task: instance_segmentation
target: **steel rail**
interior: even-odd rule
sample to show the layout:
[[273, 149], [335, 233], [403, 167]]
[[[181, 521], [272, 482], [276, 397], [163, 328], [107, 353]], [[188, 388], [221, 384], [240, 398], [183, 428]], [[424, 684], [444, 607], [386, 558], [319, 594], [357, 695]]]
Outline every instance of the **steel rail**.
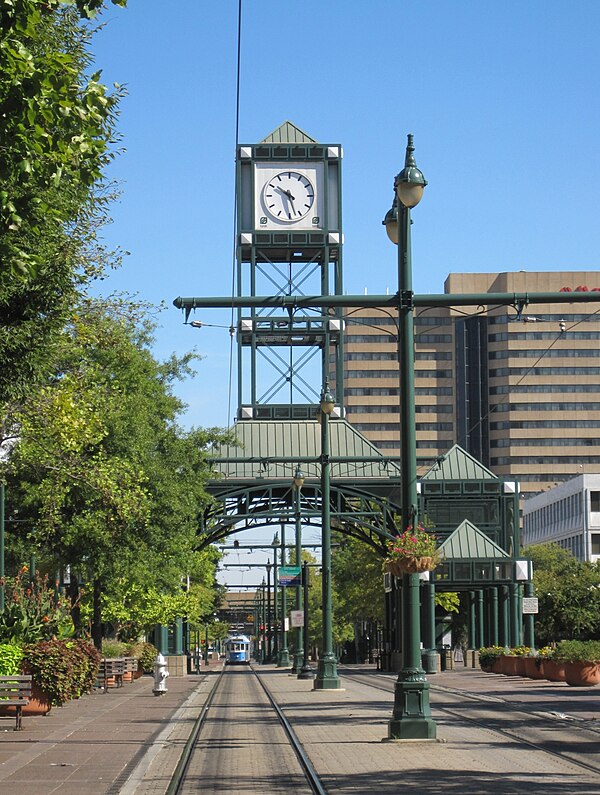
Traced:
[[[488, 731], [495, 732], [512, 740], [517, 741], [558, 759], [596, 774], [600, 773], [600, 766], [590, 765], [567, 754], [551, 750], [531, 740], [525, 738], [515, 731], [490, 726], [483, 721], [475, 718], [471, 718], [451, 708], [436, 705], [435, 709]], [[483, 703], [495, 702], [502, 706], [505, 712], [524, 712], [532, 714], [541, 719], [546, 718], [549, 713], [542, 713], [531, 710], [527, 710], [525, 706], [513, 706], [504, 699], [487, 697], [467, 691], [444, 687], [439, 685], [430, 685], [431, 690], [456, 696], [460, 696]], [[394, 694], [393, 683], [391, 688], [383, 687], [363, 680], [367, 678], [377, 678], [373, 675], [363, 674], [346, 668], [345, 675], [355, 675], [368, 687], [392, 694]], [[575, 723], [579, 728], [594, 734], [600, 734], [598, 730], [582, 722], [567, 718], [562, 718], [552, 715], [556, 720], [571, 724]]]
[[182, 753], [165, 793], [165, 795], [176, 795], [180, 792], [181, 786], [184, 780], [192, 753], [201, 729], [216, 694], [219, 685], [225, 672], [225, 666], [224, 664], [198, 716], [195, 721], [189, 736], [182, 751]]
[[277, 714], [283, 728], [291, 744], [302, 767], [313, 792], [317, 795], [327, 795], [327, 791], [323, 786], [319, 777], [290, 723], [274, 698], [272, 694], [252, 665], [250, 667], [264, 691]]

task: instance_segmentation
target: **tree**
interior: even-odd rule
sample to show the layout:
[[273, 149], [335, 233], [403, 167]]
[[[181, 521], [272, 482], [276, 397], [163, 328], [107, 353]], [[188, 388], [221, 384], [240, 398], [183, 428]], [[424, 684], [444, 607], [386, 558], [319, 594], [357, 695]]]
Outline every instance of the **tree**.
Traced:
[[176, 422], [183, 405], [171, 392], [171, 381], [190, 372], [191, 354], [159, 364], [150, 353], [151, 325], [130, 305], [123, 306], [88, 300], [81, 301], [55, 347], [54, 377], [13, 412], [12, 423], [16, 437], [10, 461], [10, 496], [23, 518], [30, 517], [28, 541], [58, 563], [71, 566], [74, 586], [83, 581], [93, 582], [95, 640], [99, 642], [101, 593], [111, 599], [115, 621], [120, 615], [115, 605], [135, 604], [136, 586], [142, 585], [150, 600], [150, 587], [166, 597], [181, 597], [181, 577], [188, 575], [205, 590], [213, 587], [215, 559], [212, 552], [198, 554], [195, 550], [198, 517], [209, 499], [203, 486], [210, 473], [205, 461], [207, 446], [223, 437], [217, 430], [181, 431]]
[[597, 563], [580, 562], [568, 551], [555, 544], [541, 544], [532, 546], [524, 550], [524, 555], [532, 559], [534, 572], [533, 579], [536, 594], [539, 601], [539, 611], [535, 623], [536, 638], [540, 644], [549, 644], [564, 639], [586, 640], [600, 638], [600, 568]]
[[108, 264], [119, 261], [99, 244], [95, 233], [104, 220], [111, 191], [103, 182], [102, 171], [113, 156], [118, 102], [123, 92], [118, 88], [111, 94], [99, 81], [99, 72], [87, 74], [92, 62], [89, 47], [92, 30], [79, 22], [79, 14], [88, 17], [102, 5], [98, 2], [77, 2], [79, 12], [56, 0], [0, 0], [0, 267], [0, 403], [25, 397], [29, 386], [43, 370], [49, 345], [62, 327], [78, 288]]

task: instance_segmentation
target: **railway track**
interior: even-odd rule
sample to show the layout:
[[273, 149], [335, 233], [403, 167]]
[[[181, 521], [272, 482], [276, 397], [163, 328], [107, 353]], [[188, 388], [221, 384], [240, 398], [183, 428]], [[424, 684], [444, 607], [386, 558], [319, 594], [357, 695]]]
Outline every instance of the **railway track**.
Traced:
[[225, 666], [216, 677], [215, 682], [195, 722], [176, 769], [166, 791], [167, 795], [186, 795], [200, 791], [226, 793], [256, 792], [262, 790], [261, 778], [268, 783], [269, 793], [326, 795], [326, 791], [288, 721], [264, 683], [252, 667], [239, 667]]
[[[576, 720], [550, 713], [543, 713], [528, 709], [525, 703], [513, 704], [505, 699], [487, 696], [469, 691], [430, 684], [430, 694], [432, 710], [437, 722], [441, 714], [453, 720], [460, 720], [481, 730], [498, 735], [531, 748], [600, 776], [600, 729], [591, 721]], [[395, 679], [348, 668], [343, 671], [344, 675], [359, 681], [368, 687], [393, 695]], [[588, 750], [582, 752], [582, 747]]]

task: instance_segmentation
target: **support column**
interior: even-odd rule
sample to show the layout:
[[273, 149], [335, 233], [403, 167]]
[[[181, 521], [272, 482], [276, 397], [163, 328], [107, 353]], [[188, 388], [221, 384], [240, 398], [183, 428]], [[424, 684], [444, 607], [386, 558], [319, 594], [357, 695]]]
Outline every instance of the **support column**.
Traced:
[[424, 625], [423, 640], [424, 644], [423, 659], [423, 666], [426, 674], [437, 674], [437, 653], [435, 641], [435, 584], [432, 578], [432, 573], [429, 571], [429, 580], [422, 581], [421, 591], [425, 608], [424, 611]]
[[180, 656], [183, 655], [183, 618], [176, 618], [174, 624], [173, 632], [174, 646], [173, 654], [176, 656]]
[[477, 607], [476, 611], [477, 621], [477, 632], [476, 636], [477, 642], [474, 648], [476, 651], [484, 645], [484, 607], [483, 590], [479, 589], [476, 593], [477, 601]]
[[468, 591], [469, 629], [468, 648], [473, 650], [476, 646], [476, 606], [475, 591]]
[[[281, 587], [281, 594], [282, 645], [277, 658], [277, 667], [289, 667], [291, 663], [288, 646], [288, 635], [286, 627], [287, 615], [287, 587]], [[281, 566], [286, 567], [286, 552], [285, 523], [281, 524]]]
[[[532, 649], [535, 648], [534, 628], [534, 614], [528, 614], [523, 614], [524, 628], [524, 644]], [[532, 598], [535, 594], [533, 582], [529, 581], [524, 583], [524, 594], [526, 598]]]
[[509, 586], [505, 585], [501, 585], [499, 594], [500, 600], [499, 609], [501, 622], [500, 629], [500, 646], [507, 647], [511, 646], [510, 626], [509, 595]]
[[498, 609], [498, 587], [493, 587], [488, 590], [489, 606], [489, 645], [494, 646], [498, 646], [499, 642]]
[[[304, 478], [301, 471], [297, 469], [295, 481], [295, 564], [298, 568], [302, 565], [301, 556], [302, 549], [301, 510], [301, 489], [303, 484]], [[304, 627], [299, 625], [296, 629], [296, 647], [293, 667], [291, 672], [299, 674], [302, 669], [304, 657]], [[296, 610], [303, 610], [303, 587], [301, 582], [296, 588]]]
[[520, 640], [519, 601], [519, 584], [515, 582], [510, 584], [510, 646], [513, 647], [520, 645]]

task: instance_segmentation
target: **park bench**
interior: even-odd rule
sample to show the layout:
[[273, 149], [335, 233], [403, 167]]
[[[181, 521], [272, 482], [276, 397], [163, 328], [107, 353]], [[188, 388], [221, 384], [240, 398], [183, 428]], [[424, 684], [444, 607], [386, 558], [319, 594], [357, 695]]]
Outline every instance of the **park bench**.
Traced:
[[0, 676], [0, 707], [15, 706], [16, 718], [15, 732], [22, 729], [22, 707], [28, 705], [31, 697], [32, 683], [32, 679], [31, 675], [15, 675], [13, 676]]
[[125, 662], [123, 658], [103, 658], [100, 664], [97, 679], [98, 686], [102, 688], [104, 693], [108, 692], [108, 688], [113, 684], [118, 688], [123, 686], [123, 677], [125, 670]]
[[138, 669], [138, 660], [133, 657], [123, 657], [124, 665], [124, 681], [133, 682], [134, 676]]

